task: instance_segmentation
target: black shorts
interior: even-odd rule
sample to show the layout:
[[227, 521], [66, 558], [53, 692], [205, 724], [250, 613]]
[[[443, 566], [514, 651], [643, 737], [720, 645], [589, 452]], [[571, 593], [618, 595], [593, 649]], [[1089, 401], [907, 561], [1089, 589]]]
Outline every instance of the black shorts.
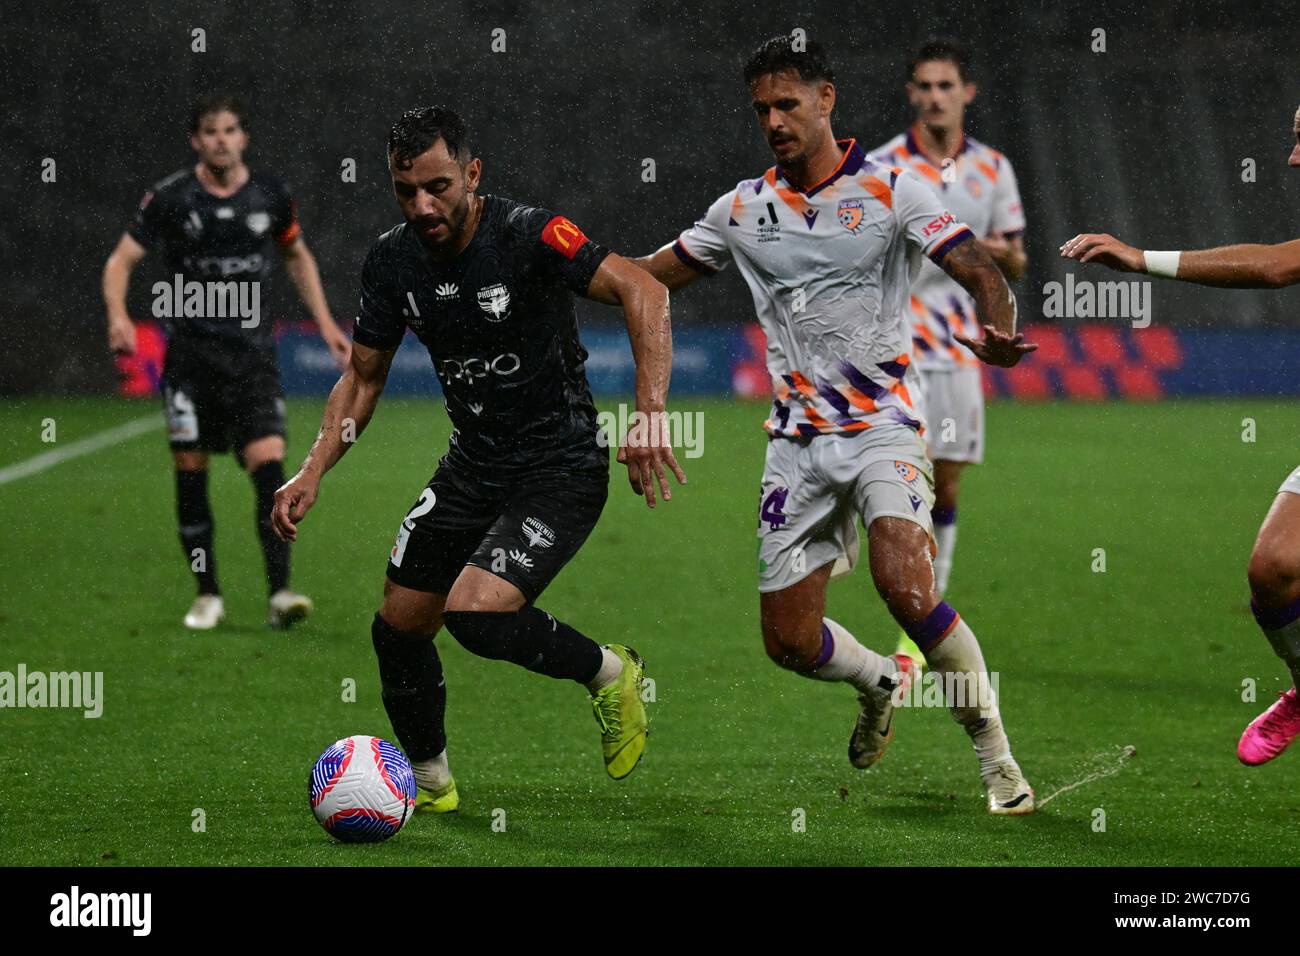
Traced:
[[608, 469], [573, 471], [546, 469], [509, 483], [487, 481], [476, 471], [444, 460], [400, 525], [387, 568], [387, 578], [404, 588], [446, 595], [464, 566], [473, 565], [501, 577], [519, 589], [531, 604], [582, 546], [597, 522], [608, 495]]
[[177, 343], [169, 345], [162, 378], [162, 388], [170, 447], [174, 450], [196, 450], [208, 452], [234, 451], [239, 457], [244, 447], [254, 440], [269, 436], [286, 437], [285, 402], [274, 354]]

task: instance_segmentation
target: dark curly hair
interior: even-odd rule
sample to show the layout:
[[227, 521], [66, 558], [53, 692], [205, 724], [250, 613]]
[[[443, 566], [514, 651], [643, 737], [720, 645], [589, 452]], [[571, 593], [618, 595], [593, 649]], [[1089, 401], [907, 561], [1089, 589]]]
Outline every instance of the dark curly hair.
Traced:
[[744, 64], [743, 73], [744, 82], [748, 85], [761, 76], [788, 70], [795, 70], [803, 81], [834, 82], [834, 74], [829, 58], [820, 44], [812, 40], [806, 40], [801, 51], [794, 50], [794, 38], [787, 34], [773, 37], [761, 44]]
[[448, 154], [463, 167], [472, 159], [467, 128], [461, 117], [454, 111], [446, 107], [436, 106], [407, 110], [390, 129], [388, 140], [388, 152], [397, 168], [403, 170], [410, 169], [415, 159], [430, 148], [440, 139], [445, 143]]

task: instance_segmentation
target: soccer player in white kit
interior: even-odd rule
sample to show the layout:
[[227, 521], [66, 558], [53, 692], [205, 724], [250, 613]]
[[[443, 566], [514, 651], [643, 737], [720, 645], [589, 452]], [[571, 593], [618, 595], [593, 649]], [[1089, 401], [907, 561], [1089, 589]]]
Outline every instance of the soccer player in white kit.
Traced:
[[745, 66], [744, 75], [759, 124], [776, 157], [777, 165], [725, 194], [680, 238], [636, 262], [674, 291], [734, 262], [748, 285], [767, 340], [767, 361], [775, 392], [758, 510], [760, 610], [765, 651], [776, 664], [813, 679], [847, 682], [857, 690], [862, 708], [849, 743], [850, 761], [862, 769], [877, 761], [892, 738], [895, 692], [904, 690], [914, 669], [910, 659], [885, 657], [861, 645], [844, 627], [824, 616], [827, 580], [852, 568], [858, 557], [857, 519], [867, 528], [871, 577], [892, 615], [921, 648], [936, 677], [944, 679], [952, 714], [972, 738], [992, 814], [1024, 814], [1033, 810], [1033, 792], [1013, 757], [993, 694], [962, 693], [962, 688], [990, 687], [979, 644], [967, 623], [937, 594], [931, 561], [933, 484], [923, 436], [926, 425], [911, 396], [916, 379], [907, 316], [908, 289], [924, 254], [937, 262], [973, 296], [985, 324], [981, 340], [961, 339], [982, 360], [1009, 367], [1034, 348], [1015, 333], [1015, 301], [995, 263], [912, 172], [870, 160], [853, 139], [835, 140], [829, 121], [836, 97], [832, 71], [818, 43], [779, 36], [764, 43]]
[[[1280, 755], [1300, 733], [1300, 703], [1297, 699], [1297, 687], [1300, 683], [1300, 467], [1285, 478], [1261, 526], [1247, 568], [1255, 620], [1293, 677], [1293, 686], [1247, 726], [1238, 743], [1238, 758], [1247, 765], [1261, 765]], [[1138, 272], [1211, 286], [1234, 288], [1279, 288], [1300, 283], [1300, 239], [1272, 245], [1243, 244], [1193, 251], [1142, 251], [1106, 234], [1079, 234], [1061, 247], [1062, 257], [1101, 264], [1117, 271]], [[1300, 169], [1300, 109], [1293, 118], [1294, 143], [1288, 165]]]
[[[911, 170], [936, 192], [944, 206], [969, 227], [1009, 281], [1021, 279], [1027, 262], [1022, 240], [1026, 223], [1014, 172], [1006, 156], [964, 134], [965, 109], [976, 95], [966, 51], [952, 40], [932, 39], [925, 42], [908, 63], [907, 96], [916, 113], [916, 124], [870, 153], [878, 161]], [[925, 261], [911, 290], [909, 305], [912, 327], [913, 363], [921, 377], [920, 405], [928, 425], [928, 450], [934, 465], [936, 502], [932, 512], [937, 548], [934, 564], [937, 590], [941, 596], [946, 592], [956, 550], [959, 484], [963, 468], [984, 461], [984, 400], [979, 359], [953, 336], [979, 337], [979, 328], [974, 299], [936, 263]], [[915, 644], [904, 633], [897, 651], [919, 657]]]

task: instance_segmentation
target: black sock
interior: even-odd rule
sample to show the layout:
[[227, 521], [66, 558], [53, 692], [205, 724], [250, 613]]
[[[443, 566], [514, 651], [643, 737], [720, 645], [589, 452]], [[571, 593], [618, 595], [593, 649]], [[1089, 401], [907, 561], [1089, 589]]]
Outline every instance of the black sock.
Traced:
[[213, 520], [207, 494], [208, 474], [206, 470], [192, 471], [176, 470], [177, 510], [180, 539], [188, 563], [195, 576], [200, 594], [220, 594], [217, 582], [215, 554], [213, 546], [214, 534]]
[[479, 656], [510, 661], [536, 673], [556, 678], [573, 680], [585, 685], [595, 678], [604, 659], [601, 647], [571, 627], [532, 605], [527, 605], [515, 612], [477, 612], [449, 611], [444, 613], [444, 625], [464, 647]]
[[273, 594], [287, 586], [289, 575], [289, 543], [280, 539], [274, 532], [271, 519], [275, 492], [284, 482], [282, 461], [266, 461], [250, 474], [256, 493], [256, 524], [264, 556], [269, 593]]
[[445, 717], [446, 691], [442, 666], [432, 636], [399, 631], [376, 613], [372, 625], [372, 640], [378, 660], [382, 689], [382, 701], [398, 741], [410, 760], [416, 762], [431, 759], [446, 749]]

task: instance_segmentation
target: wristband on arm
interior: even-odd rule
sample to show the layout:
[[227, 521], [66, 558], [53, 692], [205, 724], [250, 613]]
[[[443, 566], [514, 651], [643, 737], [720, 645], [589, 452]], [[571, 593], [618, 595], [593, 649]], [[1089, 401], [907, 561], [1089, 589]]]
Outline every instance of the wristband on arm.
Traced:
[[1146, 272], [1150, 275], [1176, 279], [1181, 251], [1144, 251], [1143, 254]]

